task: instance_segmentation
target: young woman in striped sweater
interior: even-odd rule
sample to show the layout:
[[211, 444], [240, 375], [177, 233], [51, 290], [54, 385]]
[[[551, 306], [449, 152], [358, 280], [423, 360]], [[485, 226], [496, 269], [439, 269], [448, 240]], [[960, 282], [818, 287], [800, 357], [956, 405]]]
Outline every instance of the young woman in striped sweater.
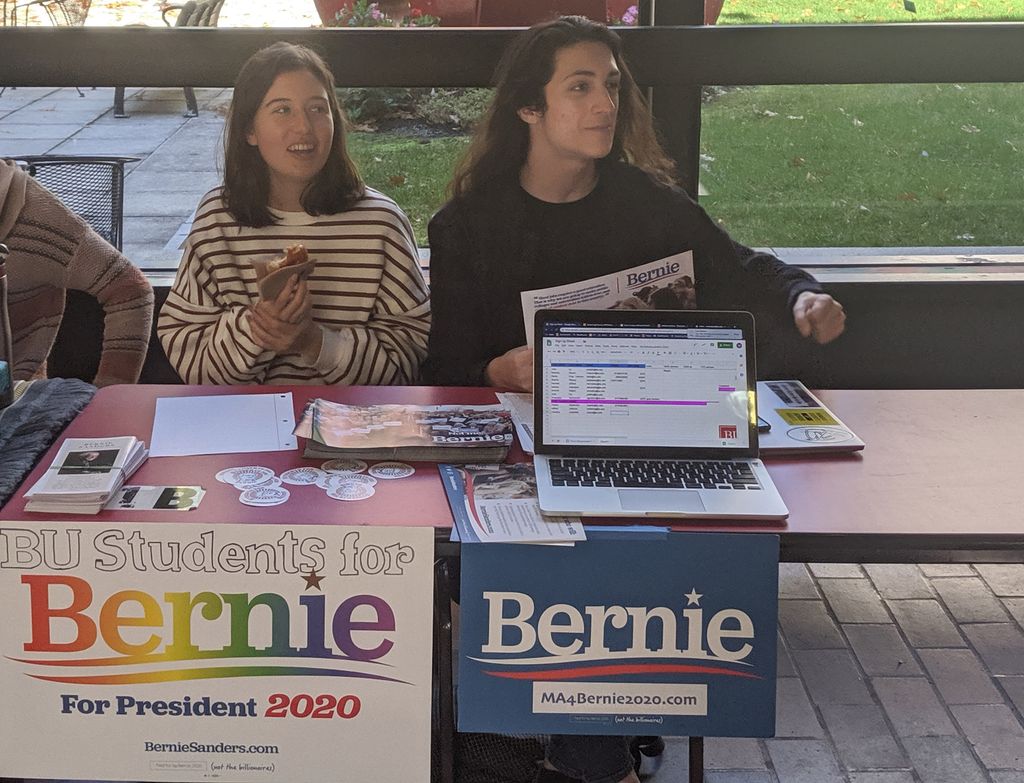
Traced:
[[[185, 382], [215, 384], [400, 384], [414, 381], [425, 352], [430, 320], [428, 297], [409, 220], [391, 199], [363, 184], [345, 148], [344, 119], [336, 97], [333, 77], [323, 60], [307, 47], [281, 42], [255, 53], [242, 68], [236, 83], [225, 134], [225, 182], [200, 201], [175, 284], [159, 316], [158, 335], [170, 361]], [[295, 243], [303, 243], [315, 265], [307, 280], [294, 275], [274, 299], [261, 299], [258, 285], [260, 265]]]

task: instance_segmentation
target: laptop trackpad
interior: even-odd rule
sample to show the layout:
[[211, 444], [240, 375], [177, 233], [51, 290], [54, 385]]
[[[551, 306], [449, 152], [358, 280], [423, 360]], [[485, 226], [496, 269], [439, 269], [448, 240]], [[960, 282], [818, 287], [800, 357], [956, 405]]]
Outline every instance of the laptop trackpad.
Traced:
[[622, 509], [626, 511], [650, 511], [668, 513], [704, 512], [705, 508], [698, 491], [692, 490], [666, 489], [620, 489], [618, 495]]

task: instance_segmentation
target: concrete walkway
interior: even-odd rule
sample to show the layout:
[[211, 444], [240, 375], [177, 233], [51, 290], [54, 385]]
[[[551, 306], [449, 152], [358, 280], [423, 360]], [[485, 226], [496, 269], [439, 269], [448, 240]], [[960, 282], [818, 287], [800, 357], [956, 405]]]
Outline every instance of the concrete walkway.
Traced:
[[0, 156], [48, 154], [136, 156], [141, 159], [126, 166], [123, 252], [143, 269], [176, 268], [181, 258], [180, 243], [191, 215], [202, 195], [221, 181], [218, 171], [224, 112], [230, 99], [230, 90], [196, 90], [201, 113], [195, 118], [183, 118], [184, 98], [182, 89], [128, 89], [126, 99], [127, 119], [113, 118], [113, 88], [84, 89], [82, 97], [72, 88], [20, 88], [6, 90], [0, 98]]
[[[778, 711], [778, 737], [770, 740], [708, 740], [706, 748], [707, 783], [1024, 783], [1024, 633], [1024, 565], [869, 566], [785, 564], [781, 569]], [[130, 155], [142, 159], [127, 166], [123, 251], [138, 265], [150, 269], [177, 267], [181, 242], [199, 198], [220, 180], [217, 167], [228, 90], [199, 90], [200, 117], [183, 119], [184, 99], [181, 89], [128, 90], [128, 120], [112, 117], [113, 90], [41, 89], [18, 88], [0, 95], [0, 155], [11, 156], [47, 153]], [[672, 740], [658, 781], [685, 780], [687, 746]]]

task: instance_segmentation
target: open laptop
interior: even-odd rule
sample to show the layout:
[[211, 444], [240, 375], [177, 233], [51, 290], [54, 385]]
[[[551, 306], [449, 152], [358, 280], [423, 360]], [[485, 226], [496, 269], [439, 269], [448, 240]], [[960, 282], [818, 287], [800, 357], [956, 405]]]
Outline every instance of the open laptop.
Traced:
[[744, 312], [611, 310], [540, 310], [535, 315], [535, 464], [540, 508], [548, 514], [591, 516], [636, 516], [772, 520], [786, 519], [789, 512], [758, 456], [753, 316]]

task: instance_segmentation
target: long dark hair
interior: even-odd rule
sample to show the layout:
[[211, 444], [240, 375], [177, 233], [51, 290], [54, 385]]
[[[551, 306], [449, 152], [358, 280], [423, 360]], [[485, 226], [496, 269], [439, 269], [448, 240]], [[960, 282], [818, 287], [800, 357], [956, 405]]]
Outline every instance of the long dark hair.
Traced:
[[546, 107], [544, 88], [553, 76], [556, 56], [561, 49], [583, 42], [596, 42], [608, 47], [621, 74], [618, 117], [612, 149], [605, 160], [623, 160], [639, 167], [666, 184], [675, 183], [674, 164], [659, 143], [647, 105], [623, 58], [619, 36], [604, 25], [579, 16], [567, 16], [535, 25], [519, 36], [505, 52], [497, 69], [495, 95], [449, 185], [450, 195], [455, 196], [468, 193], [517, 173], [526, 162], [529, 149], [529, 126], [517, 115], [520, 109], [527, 107], [543, 111]]
[[312, 74], [324, 87], [334, 124], [334, 134], [327, 162], [301, 195], [302, 208], [311, 215], [331, 214], [347, 210], [365, 194], [365, 185], [346, 149], [345, 138], [346, 120], [337, 98], [333, 75], [322, 58], [308, 47], [286, 42], [278, 42], [256, 52], [244, 64], [235, 82], [233, 98], [229, 109], [224, 140], [225, 169], [224, 198], [230, 213], [243, 225], [259, 228], [276, 222], [269, 209], [270, 179], [267, 166], [258, 149], [247, 142], [256, 114], [274, 80], [283, 73], [305, 70]]

